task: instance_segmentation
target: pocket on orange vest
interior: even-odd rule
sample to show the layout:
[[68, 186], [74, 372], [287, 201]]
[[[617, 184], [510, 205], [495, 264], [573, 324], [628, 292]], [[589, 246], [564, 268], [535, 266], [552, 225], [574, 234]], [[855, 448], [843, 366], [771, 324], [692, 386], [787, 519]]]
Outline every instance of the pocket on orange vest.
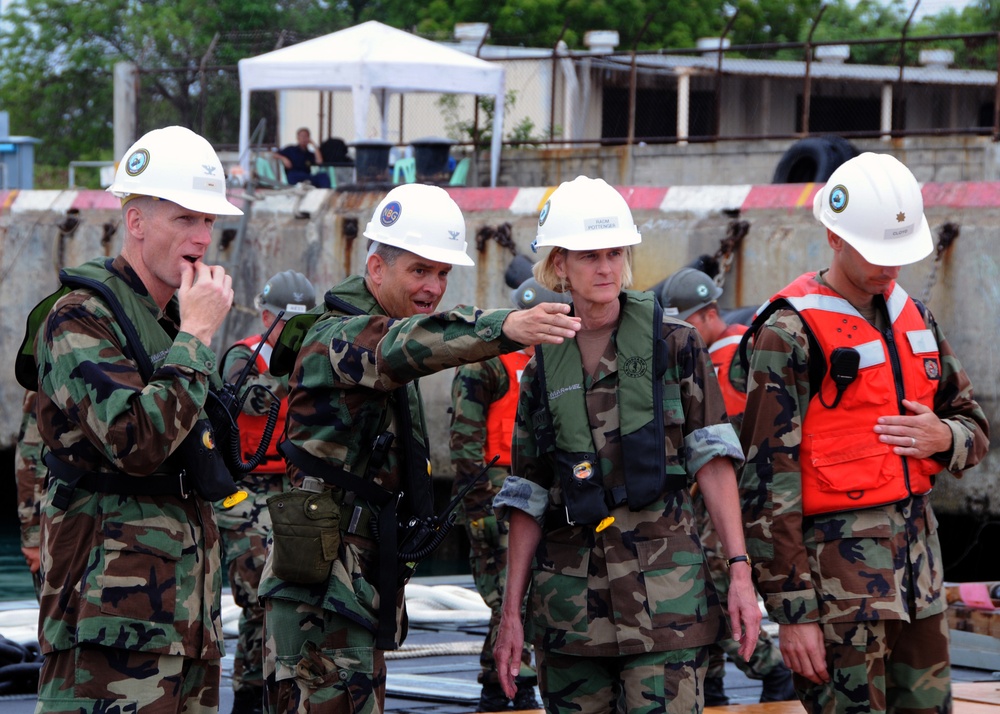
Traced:
[[878, 435], [868, 428], [809, 435], [811, 462], [816, 471], [819, 490], [834, 492], [847, 492], [868, 490], [883, 485], [891, 478], [891, 474], [882, 468], [885, 460], [891, 452], [890, 447], [878, 440]]

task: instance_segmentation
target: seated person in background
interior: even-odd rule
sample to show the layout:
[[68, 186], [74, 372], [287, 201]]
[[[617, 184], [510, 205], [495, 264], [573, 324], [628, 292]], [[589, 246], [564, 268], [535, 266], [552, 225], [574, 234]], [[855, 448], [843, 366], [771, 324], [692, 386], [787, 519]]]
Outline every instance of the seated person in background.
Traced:
[[309, 128], [300, 128], [297, 132], [297, 144], [286, 146], [277, 153], [277, 157], [284, 165], [288, 184], [296, 184], [303, 181], [308, 181], [318, 188], [331, 188], [329, 176], [325, 173], [311, 174], [312, 167], [323, 163], [323, 158], [319, 150], [311, 139]]

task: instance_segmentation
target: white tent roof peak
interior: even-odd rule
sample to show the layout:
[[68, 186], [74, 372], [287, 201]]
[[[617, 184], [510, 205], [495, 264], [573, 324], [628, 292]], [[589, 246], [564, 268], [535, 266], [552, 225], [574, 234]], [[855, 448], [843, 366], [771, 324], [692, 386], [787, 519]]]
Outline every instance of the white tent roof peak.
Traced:
[[351, 90], [354, 100], [355, 140], [364, 139], [368, 104], [372, 92], [404, 93], [409, 92], [471, 93], [495, 96], [496, 101], [491, 168], [491, 184], [495, 185], [498, 168], [504, 98], [504, 67], [374, 21], [369, 22], [238, 62], [242, 99], [241, 106], [240, 149], [244, 164], [249, 165], [249, 96], [252, 91], [275, 91], [299, 89], [326, 91]]

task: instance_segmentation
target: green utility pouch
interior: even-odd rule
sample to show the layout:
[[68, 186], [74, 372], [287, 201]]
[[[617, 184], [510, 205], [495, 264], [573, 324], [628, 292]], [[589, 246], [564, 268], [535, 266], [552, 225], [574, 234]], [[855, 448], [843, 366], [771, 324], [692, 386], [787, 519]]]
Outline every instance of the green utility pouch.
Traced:
[[340, 505], [335, 502], [333, 489], [325, 489], [319, 492], [295, 488], [290, 491], [268, 497], [267, 504], [272, 522], [272, 570], [277, 577], [290, 583], [313, 584], [327, 581], [332, 563], [337, 557], [340, 544], [340, 526], [341, 514]]

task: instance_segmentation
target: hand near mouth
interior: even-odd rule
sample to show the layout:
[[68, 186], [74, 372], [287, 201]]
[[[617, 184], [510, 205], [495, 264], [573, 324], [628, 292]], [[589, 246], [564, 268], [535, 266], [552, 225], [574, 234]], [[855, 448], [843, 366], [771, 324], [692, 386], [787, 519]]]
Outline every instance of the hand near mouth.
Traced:
[[190, 257], [186, 257], [187, 262], [181, 265], [181, 284], [178, 290], [178, 296], [181, 322], [180, 329], [193, 335], [208, 345], [229, 311], [233, 300], [232, 279], [221, 266], [209, 266], [197, 259], [191, 261]]

